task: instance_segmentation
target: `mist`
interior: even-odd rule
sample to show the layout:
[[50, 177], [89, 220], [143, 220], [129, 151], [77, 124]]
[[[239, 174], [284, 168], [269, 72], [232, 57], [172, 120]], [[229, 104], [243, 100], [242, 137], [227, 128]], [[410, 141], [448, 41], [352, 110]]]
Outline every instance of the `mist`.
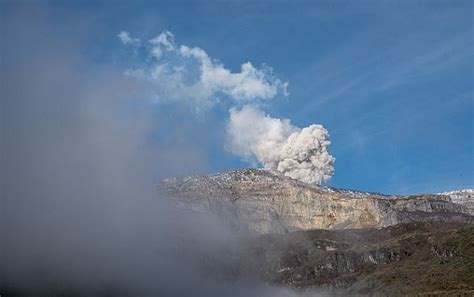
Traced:
[[[17, 8], [8, 7], [4, 17], [1, 76], [1, 212], [0, 295], [8, 296], [292, 296], [296, 293], [286, 289], [274, 288], [252, 279], [219, 280], [220, 268], [230, 269], [247, 257], [241, 248], [244, 237], [210, 218], [179, 211], [168, 205], [166, 198], [156, 195], [155, 186], [162, 177], [202, 170], [208, 162], [197, 145], [184, 144], [164, 145], [151, 137], [158, 129], [155, 109], [146, 102], [135, 98], [139, 86], [114, 65], [105, 65], [99, 69], [91, 69], [86, 58], [82, 53], [86, 31], [81, 31], [81, 26], [68, 33], [49, 24], [46, 10], [29, 7]], [[175, 135], [201, 132], [177, 127]], [[203, 265], [205, 259], [220, 259], [218, 264]]]

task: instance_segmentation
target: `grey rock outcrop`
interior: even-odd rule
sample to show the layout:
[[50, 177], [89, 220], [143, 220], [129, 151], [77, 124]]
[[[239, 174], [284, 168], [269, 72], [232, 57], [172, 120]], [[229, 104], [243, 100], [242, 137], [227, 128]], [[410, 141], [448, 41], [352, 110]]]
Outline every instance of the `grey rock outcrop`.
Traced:
[[428, 221], [472, 222], [473, 218], [466, 206], [452, 202], [451, 198], [445, 195], [429, 194], [409, 196], [396, 196], [336, 189], [305, 184], [271, 171], [260, 169], [244, 169], [198, 177], [175, 178], [163, 181], [158, 187], [159, 194], [165, 195], [179, 207], [217, 216], [236, 228], [263, 234], [272, 233], [285, 233], [298, 230], [323, 229], [339, 229], [383, 227], [405, 222]]
[[455, 203], [460, 204], [466, 207], [471, 215], [474, 215], [474, 189], [463, 189], [461, 190], [453, 191], [438, 193], [438, 195], [441, 195], [450, 197], [451, 201]]

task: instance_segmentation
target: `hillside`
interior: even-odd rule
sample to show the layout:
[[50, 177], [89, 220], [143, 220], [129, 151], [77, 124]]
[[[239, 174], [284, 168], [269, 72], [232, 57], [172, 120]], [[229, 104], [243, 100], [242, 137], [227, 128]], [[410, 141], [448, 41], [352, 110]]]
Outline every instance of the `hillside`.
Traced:
[[250, 247], [261, 277], [270, 283], [296, 288], [320, 288], [351, 295], [400, 296], [474, 296], [474, 225], [455, 223], [424, 223], [404, 224], [378, 229], [334, 230], [316, 230], [296, 232], [283, 235], [263, 235]]

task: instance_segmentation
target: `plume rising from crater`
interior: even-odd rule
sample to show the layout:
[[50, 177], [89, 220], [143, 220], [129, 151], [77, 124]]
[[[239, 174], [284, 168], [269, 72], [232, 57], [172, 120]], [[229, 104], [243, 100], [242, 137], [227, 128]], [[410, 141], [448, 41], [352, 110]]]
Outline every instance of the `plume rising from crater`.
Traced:
[[333, 164], [335, 160], [329, 153], [327, 148], [330, 144], [328, 131], [320, 125], [315, 124], [302, 128], [292, 125], [289, 119], [272, 118], [264, 113], [262, 102], [269, 102], [280, 95], [288, 96], [288, 82], [282, 81], [275, 76], [271, 67], [264, 65], [258, 69], [250, 62], [242, 63], [240, 72], [233, 72], [201, 48], [177, 44], [172, 33], [166, 30], [145, 44], [138, 38], [131, 37], [128, 32], [122, 31], [118, 36], [123, 43], [136, 49], [141, 48], [145, 50], [148, 59], [137, 67], [126, 70], [126, 74], [141, 82], [149, 97], [157, 104], [168, 102], [182, 103], [194, 110], [196, 114], [207, 111], [219, 103], [228, 105], [230, 116], [227, 127], [227, 150], [254, 164], [258, 163], [268, 169], [277, 170], [287, 176], [309, 184], [319, 184], [331, 178], [334, 172]]
[[310, 184], [319, 184], [331, 178], [334, 172], [334, 165], [335, 158], [329, 154], [328, 148], [330, 144], [328, 131], [323, 126], [314, 124], [304, 128], [299, 128], [291, 124], [290, 119], [283, 119], [273, 118], [261, 111], [251, 106], [244, 106], [241, 110], [231, 109], [230, 119], [227, 127], [228, 139], [227, 149], [249, 161], [256, 161], [261, 164], [267, 169], [274, 169], [291, 178]]

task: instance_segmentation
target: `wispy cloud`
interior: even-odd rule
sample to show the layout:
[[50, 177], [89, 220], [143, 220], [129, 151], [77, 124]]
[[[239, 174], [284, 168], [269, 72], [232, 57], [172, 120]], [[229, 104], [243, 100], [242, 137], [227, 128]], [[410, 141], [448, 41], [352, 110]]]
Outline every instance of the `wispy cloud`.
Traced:
[[136, 38], [132, 38], [128, 32], [126, 31], [121, 31], [118, 35], [119, 38], [123, 44], [136, 44], [140, 43], [140, 39]]
[[[217, 60], [211, 57], [202, 48], [176, 44], [172, 32], [165, 31], [142, 45], [145, 49], [147, 57], [143, 65], [126, 71], [127, 74], [145, 83], [148, 90], [156, 102], [185, 102], [197, 112], [207, 109], [220, 100], [227, 99], [234, 103], [232, 104], [254, 102], [272, 99], [278, 94], [287, 95], [287, 89], [288, 83], [280, 80], [273, 74], [273, 70], [264, 64], [261, 68], [257, 68], [250, 62], [246, 62], [241, 65], [240, 72], [232, 72]], [[130, 37], [127, 33], [123, 37], [119, 36], [125, 44], [133, 44], [140, 39]]]
[[408, 83], [417, 81], [423, 78], [443, 71], [465, 60], [474, 57], [474, 53], [469, 49], [472, 48], [472, 40], [470, 43], [468, 38], [462, 36], [450, 40], [444, 43], [435, 45], [430, 51], [425, 51], [398, 63], [390, 64], [386, 66], [390, 70], [385, 77], [382, 77], [381, 82], [377, 90], [381, 91]]
[[[313, 74], [306, 78], [308, 86], [306, 92], [315, 98], [306, 103], [306, 112], [310, 112], [327, 104], [334, 104], [333, 101], [339, 101], [353, 105], [369, 99], [376, 95], [408, 85], [422, 82], [452, 69], [467, 61], [472, 63], [474, 57], [472, 40], [465, 34], [460, 35], [441, 41], [434, 41], [420, 48], [415, 47], [411, 44], [398, 44], [382, 52], [378, 52], [374, 55], [363, 54], [356, 50], [352, 54], [353, 48], [342, 48], [316, 62], [312, 67]], [[369, 37], [362, 35], [357, 44], [365, 44], [371, 42]]]

